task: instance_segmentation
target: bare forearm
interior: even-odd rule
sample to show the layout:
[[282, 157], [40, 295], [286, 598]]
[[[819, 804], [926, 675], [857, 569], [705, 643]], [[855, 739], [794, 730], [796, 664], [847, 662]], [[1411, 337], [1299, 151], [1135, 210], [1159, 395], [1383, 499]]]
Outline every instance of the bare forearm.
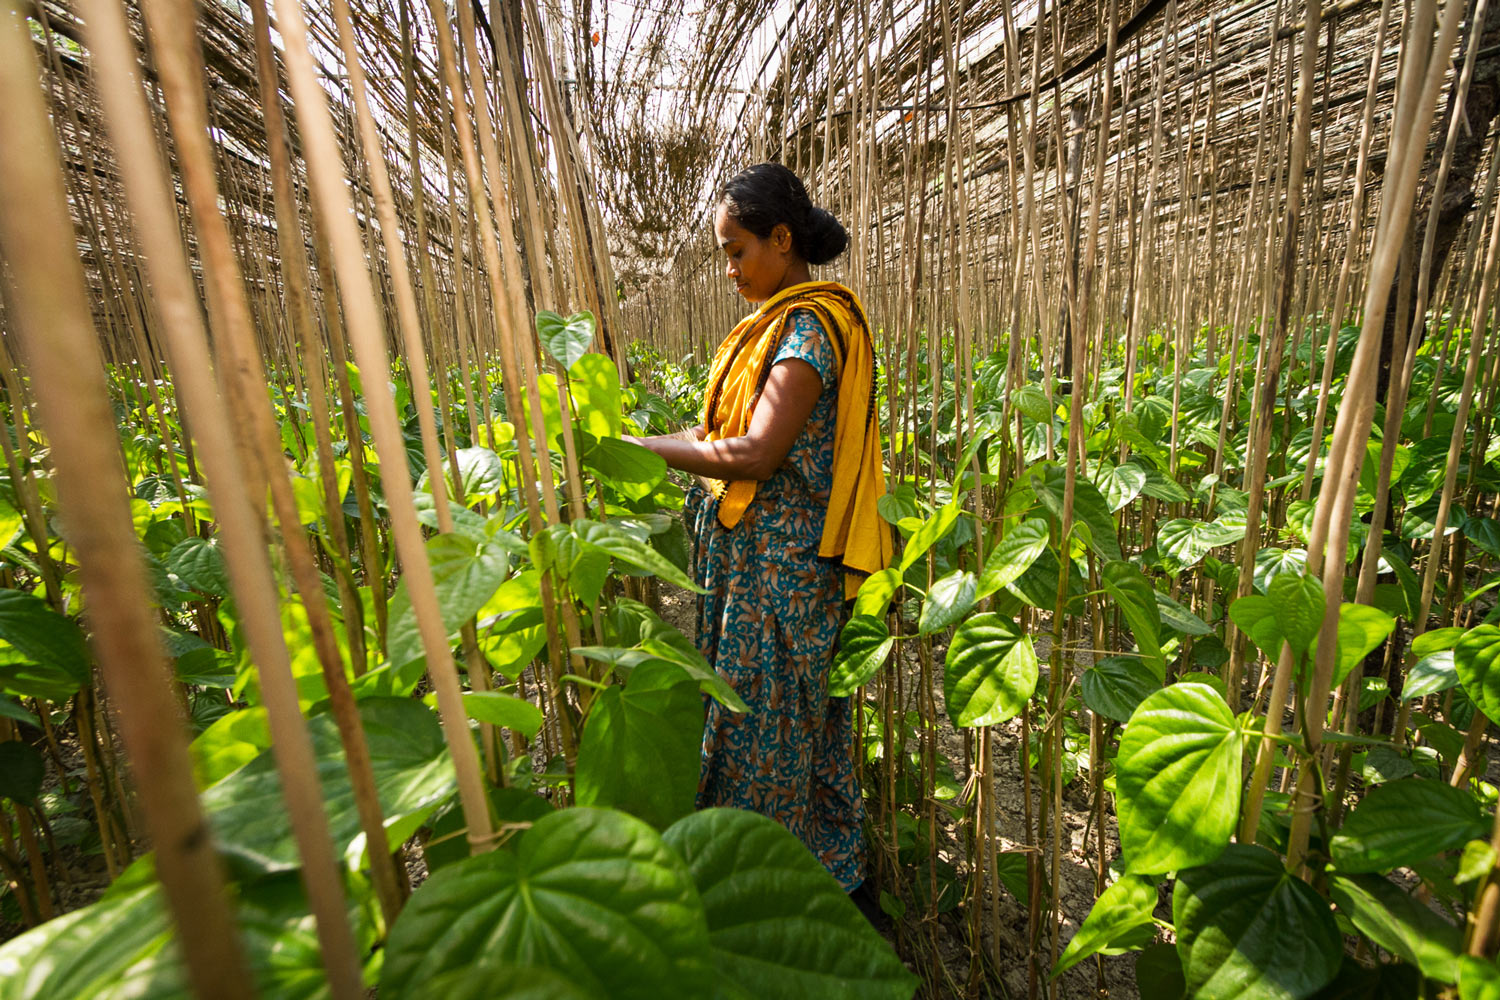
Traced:
[[662, 457], [670, 467], [693, 474], [720, 480], [767, 479], [781, 462], [771, 465], [772, 456], [764, 443], [749, 435], [714, 441], [700, 440], [690, 430], [673, 435], [665, 435], [633, 440]]
[[796, 438], [802, 431], [823, 388], [819, 372], [802, 359], [790, 359], [774, 365], [745, 433], [713, 441], [705, 440], [706, 430], [702, 426], [674, 435], [631, 440], [659, 454], [670, 467], [700, 476], [729, 481], [769, 479], [784, 462]]

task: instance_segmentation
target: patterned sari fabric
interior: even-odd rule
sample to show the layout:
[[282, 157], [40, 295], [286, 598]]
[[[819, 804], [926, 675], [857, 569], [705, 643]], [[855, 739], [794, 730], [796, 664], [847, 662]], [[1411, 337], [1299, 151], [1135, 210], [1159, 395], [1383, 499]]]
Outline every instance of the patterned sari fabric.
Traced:
[[732, 530], [719, 523], [716, 498], [697, 486], [690, 491], [684, 512], [695, 541], [695, 576], [709, 593], [698, 600], [699, 649], [751, 707], [751, 714], [738, 714], [708, 699], [698, 807], [726, 806], [752, 810], [776, 819], [799, 837], [848, 891], [864, 879], [863, 805], [853, 765], [851, 701], [827, 696], [827, 680], [844, 614], [844, 571], [839, 559], [818, 557], [832, 475], [837, 385], [836, 359], [824, 329], [810, 310], [796, 309], [775, 360], [801, 359], [819, 371], [825, 388], [781, 469], [760, 485], [742, 520]]

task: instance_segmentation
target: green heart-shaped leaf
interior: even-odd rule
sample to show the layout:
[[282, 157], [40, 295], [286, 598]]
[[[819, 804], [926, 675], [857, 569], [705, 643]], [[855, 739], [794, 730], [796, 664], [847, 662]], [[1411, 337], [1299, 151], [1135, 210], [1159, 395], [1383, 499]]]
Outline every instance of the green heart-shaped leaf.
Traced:
[[578, 360], [586, 354], [594, 335], [595, 322], [592, 314], [586, 311], [573, 314], [566, 319], [554, 312], [540, 309], [536, 316], [536, 325], [540, 340], [549, 355], [561, 364], [564, 370], [571, 370]]
[[908, 1000], [917, 983], [890, 947], [859, 912], [838, 883], [800, 841], [776, 821], [746, 810], [708, 809], [677, 821], [662, 837], [687, 862], [707, 916], [711, 958], [720, 975], [751, 997], [779, 1000], [886, 998]]
[[1330, 850], [1339, 870], [1346, 873], [1385, 872], [1424, 860], [1438, 853], [1462, 847], [1468, 840], [1486, 835], [1489, 825], [1472, 795], [1465, 789], [1452, 788], [1444, 781], [1413, 778], [1381, 784], [1369, 790], [1331, 839]]
[[1500, 625], [1479, 625], [1469, 630], [1454, 647], [1454, 665], [1465, 691], [1485, 715], [1492, 719], [1500, 718]]
[[1189, 996], [1199, 1000], [1300, 1000], [1311, 996], [1337, 975], [1342, 955], [1342, 937], [1327, 904], [1307, 883], [1287, 872], [1278, 856], [1259, 846], [1231, 844], [1214, 863], [1180, 871], [1173, 899], [1173, 918]]
[[1159, 634], [1161, 620], [1153, 588], [1140, 569], [1127, 561], [1107, 562], [1100, 571], [1100, 579], [1106, 592], [1120, 607], [1146, 661], [1161, 682], [1165, 680], [1166, 664], [1160, 645]]
[[698, 683], [675, 664], [653, 659], [633, 669], [626, 687], [611, 686], [599, 693], [586, 720], [576, 760], [575, 791], [578, 804], [618, 807], [662, 828], [692, 810], [699, 779], [704, 707]]
[[380, 980], [381, 996], [404, 997], [434, 977], [496, 961], [551, 969], [589, 995], [634, 1000], [707, 995], [711, 970], [707, 960], [709, 941], [703, 906], [685, 864], [646, 823], [620, 812], [579, 806], [555, 812], [537, 821], [512, 850], [497, 850], [439, 869], [412, 897], [391, 930]]
[[1385, 878], [1374, 875], [1335, 875], [1330, 880], [1329, 895], [1360, 931], [1381, 947], [1404, 960], [1420, 967], [1424, 975], [1446, 983], [1458, 979], [1458, 961], [1462, 948], [1462, 935], [1458, 928], [1442, 919], [1431, 909]]
[[[419, 702], [404, 699], [371, 697], [357, 703], [379, 801], [388, 826], [405, 817], [425, 816], [451, 794], [456, 784], [452, 764], [435, 714]], [[201, 798], [222, 850], [253, 872], [285, 872], [300, 867], [301, 859], [288, 817], [272, 751], [267, 751], [203, 792]], [[341, 853], [362, 834], [340, 738], [333, 718], [325, 713], [308, 720], [325, 810], [333, 840]]]
[[1150, 695], [1138, 707], [1127, 724], [1116, 761], [1119, 828], [1128, 873], [1159, 874], [1213, 861], [1229, 842], [1239, 812], [1243, 737], [1237, 721], [1220, 694], [1206, 683], [1180, 682]]
[[965, 570], [956, 570], [936, 581], [929, 590], [919, 620], [919, 634], [925, 635], [945, 629], [968, 613], [976, 602], [977, 580], [973, 573]]
[[1095, 954], [1117, 954], [1143, 947], [1156, 936], [1156, 927], [1153, 912], [1158, 900], [1155, 882], [1142, 876], [1125, 875], [1108, 887], [1096, 900], [1087, 917], [1062, 954], [1052, 972], [1052, 979], [1078, 963]]
[[839, 652], [829, 673], [828, 692], [829, 697], [846, 697], [851, 695], [862, 685], [868, 682], [885, 662], [894, 644], [884, 620], [873, 616], [856, 614], [850, 618], [841, 632]]
[[977, 594], [980, 598], [988, 596], [1018, 579], [1036, 561], [1049, 542], [1049, 528], [1044, 518], [1032, 518], [1013, 528], [997, 543], [986, 560], [979, 579]]
[[469, 717], [478, 721], [512, 729], [529, 739], [535, 737], [543, 722], [542, 712], [529, 701], [497, 691], [465, 692], [463, 696], [464, 711]]
[[1004, 722], [1018, 714], [1034, 692], [1038, 676], [1038, 663], [1031, 639], [1010, 619], [996, 613], [985, 613], [970, 618], [957, 629], [948, 650], [944, 667], [944, 690], [946, 710], [956, 727], [979, 727]]
[[1084, 702], [1091, 711], [1118, 722], [1127, 722], [1140, 704], [1153, 693], [1162, 689], [1162, 681], [1151, 667], [1138, 657], [1106, 657], [1084, 672], [1079, 682]]

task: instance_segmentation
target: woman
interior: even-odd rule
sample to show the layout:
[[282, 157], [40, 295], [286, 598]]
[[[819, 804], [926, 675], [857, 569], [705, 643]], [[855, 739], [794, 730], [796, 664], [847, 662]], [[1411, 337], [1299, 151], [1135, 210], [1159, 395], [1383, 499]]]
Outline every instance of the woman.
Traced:
[[749, 168], [724, 185], [714, 217], [715, 236], [726, 257], [726, 273], [744, 299], [758, 306], [723, 341], [712, 366], [701, 425], [681, 434], [639, 440], [673, 467], [699, 476], [684, 509], [695, 544], [696, 578], [709, 593], [699, 600], [698, 646], [751, 708], [747, 715], [708, 703], [698, 807], [740, 806], [775, 818], [800, 838], [848, 891], [864, 880], [862, 805], [851, 753], [852, 724], [849, 698], [827, 698], [827, 680], [846, 608], [862, 577], [889, 565], [892, 548], [888, 530], [875, 511], [885, 486], [874, 406], [874, 353], [863, 309], [851, 290], [832, 282], [812, 282], [809, 267], [834, 260], [847, 246], [847, 232], [830, 213], [812, 206], [802, 182], [783, 165], [768, 163]]

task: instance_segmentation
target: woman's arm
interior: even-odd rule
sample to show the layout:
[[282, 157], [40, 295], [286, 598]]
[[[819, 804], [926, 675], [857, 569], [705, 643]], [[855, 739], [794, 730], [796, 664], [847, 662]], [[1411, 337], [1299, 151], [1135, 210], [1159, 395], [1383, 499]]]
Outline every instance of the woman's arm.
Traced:
[[[690, 473], [722, 480], [766, 480], [780, 467], [808, 420], [823, 388], [821, 376], [811, 364], [798, 359], [789, 359], [775, 364], [753, 412], [749, 429], [743, 436], [712, 441], [701, 440], [705, 429], [700, 426], [682, 434], [626, 439], [649, 449], [664, 458], [669, 466]], [[687, 439], [688, 434], [696, 435], [695, 439]]]

